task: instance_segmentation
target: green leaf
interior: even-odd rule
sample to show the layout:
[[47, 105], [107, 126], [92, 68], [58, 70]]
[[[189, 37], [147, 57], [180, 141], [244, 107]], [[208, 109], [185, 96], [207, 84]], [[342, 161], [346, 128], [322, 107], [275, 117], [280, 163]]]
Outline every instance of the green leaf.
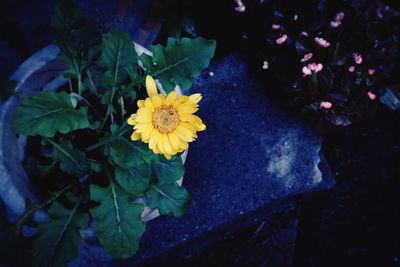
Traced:
[[85, 153], [76, 148], [69, 140], [62, 140], [60, 144], [58, 144], [53, 141], [49, 139], [47, 140], [52, 144], [54, 148], [52, 158], [60, 163], [60, 169], [66, 173], [80, 177], [88, 172], [91, 166], [89, 162], [86, 157]]
[[86, 24], [82, 13], [77, 5], [71, 0], [60, 0], [56, 6], [55, 10], [52, 17], [51, 24], [53, 31], [53, 40], [56, 45], [60, 47], [60, 54], [58, 58], [66, 63], [68, 68], [64, 73], [64, 77], [77, 79], [78, 83], [77, 85], [80, 95], [84, 90], [81, 77], [83, 69], [85, 68], [88, 63], [88, 55], [90, 48], [98, 44], [101, 39], [100, 33], [96, 27]]
[[216, 41], [208, 40], [198, 37], [194, 39], [184, 38], [180, 40], [173, 38], [169, 38], [166, 47], [159, 45], [152, 46], [153, 58], [143, 53], [140, 57], [141, 60], [148, 73], [160, 81], [167, 93], [174, 89], [175, 85], [179, 85], [184, 89], [188, 90], [192, 84], [192, 79], [198, 77], [202, 69], [207, 68], [214, 54], [216, 46]]
[[107, 68], [107, 70], [104, 74], [103, 80], [106, 85], [110, 85], [115, 87], [125, 80], [129, 75], [133, 75], [132, 70], [136, 68], [137, 62], [137, 56], [136, 51], [129, 34], [122, 32], [114, 31], [106, 35], [101, 46], [101, 55], [98, 62], [100, 64]]
[[77, 211], [81, 200], [79, 200], [74, 206], [72, 210], [66, 209], [59, 202], [54, 202], [48, 212], [50, 219], [48, 222], [39, 223], [39, 234], [33, 243], [33, 266], [51, 266], [58, 267], [67, 266], [69, 261], [77, 257], [79, 249], [83, 242], [83, 241], [78, 230], [87, 228], [89, 219], [88, 214]]
[[121, 138], [116, 139], [108, 144], [107, 143], [106, 149], [109, 153], [110, 159], [116, 164], [123, 168], [127, 169], [131, 167], [135, 167], [141, 163], [148, 163], [156, 159], [157, 157], [145, 144], [139, 141], [134, 142], [124, 137], [119, 137]]
[[91, 209], [91, 213], [96, 222], [96, 230], [97, 236], [100, 242], [110, 254], [112, 256], [118, 258], [129, 258], [138, 250], [141, 237], [145, 230], [146, 226], [140, 219], [140, 216], [144, 210], [144, 205], [140, 203], [132, 203], [131, 196], [117, 185], [113, 183], [110, 178], [110, 184], [106, 189], [95, 185], [90, 185], [90, 195], [92, 200], [99, 202], [99, 206]]
[[400, 99], [399, 95], [396, 94], [396, 92], [390, 89], [386, 89], [386, 91], [384, 95], [380, 97], [380, 102], [389, 107], [390, 109], [395, 110], [400, 108]]
[[52, 138], [57, 131], [64, 134], [74, 130], [86, 128], [90, 125], [87, 114], [87, 108], [81, 108], [78, 110], [74, 108], [69, 95], [64, 92], [57, 93], [51, 92], [44, 92], [39, 95], [28, 98], [22, 101], [21, 105], [14, 114], [11, 124], [12, 129], [19, 134], [32, 135], [32, 136], [39, 135]]
[[125, 190], [135, 196], [141, 196], [145, 191], [149, 185], [150, 179], [152, 174], [151, 169], [151, 164], [138, 164], [135, 166], [133, 166], [126, 169], [119, 167], [115, 167], [115, 178], [119, 185]]
[[183, 177], [185, 171], [184, 168], [181, 157], [180, 156], [176, 156], [171, 159], [172, 160], [167, 160], [164, 156], [160, 156], [158, 161], [154, 162], [152, 166], [152, 168], [154, 175], [157, 179], [157, 183], [160, 184], [170, 184], [175, 182], [181, 178]]
[[90, 169], [94, 171], [95, 172], [99, 173], [103, 171], [103, 167], [101, 163], [93, 161], [91, 161], [90, 164]]
[[51, 26], [53, 29], [64, 30], [72, 30], [84, 26], [84, 17], [78, 6], [71, 0], [59, 0], [56, 6], [53, 14], [51, 20]]
[[157, 208], [160, 212], [160, 214], [170, 215], [177, 216], [182, 216], [185, 212], [190, 202], [190, 196], [184, 188], [175, 183], [170, 184], [161, 184], [153, 185], [147, 193], [147, 196], [151, 199], [150, 208]]

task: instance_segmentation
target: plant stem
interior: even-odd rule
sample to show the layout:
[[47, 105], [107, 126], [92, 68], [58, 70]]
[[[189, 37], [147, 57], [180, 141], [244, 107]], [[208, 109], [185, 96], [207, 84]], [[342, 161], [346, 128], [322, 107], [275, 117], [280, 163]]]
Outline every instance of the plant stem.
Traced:
[[89, 106], [93, 108], [92, 104], [85, 98], [84, 97], [79, 95], [75, 93], [71, 93], [71, 95], [76, 97], [80, 100], [81, 100], [87, 104]]
[[69, 85], [70, 93], [73, 93], [72, 82], [70, 78], [69, 81], [68, 79]]
[[19, 236], [20, 230], [23, 222], [34, 212], [38, 210], [43, 208], [49, 204], [71, 188], [72, 188], [73, 185], [71, 184], [58, 191], [50, 198], [49, 199], [38, 206], [26, 212], [21, 218], [18, 222], [17, 226], [16, 235]]
[[119, 102], [121, 110], [121, 122], [123, 122], [124, 121], [124, 117], [126, 113], [124, 102], [124, 100], [122, 96], [123, 95], [121, 95], [118, 102]]
[[81, 76], [79, 73], [78, 78], [78, 91], [79, 95], [82, 95], [82, 89], [83, 91], [82, 84]]
[[122, 136], [131, 129], [130, 128], [123, 129], [128, 126], [129, 125], [125, 124], [122, 131], [117, 135], [110, 136], [110, 137], [99, 142], [85, 149], [86, 152], [89, 152], [102, 146], [107, 144], [108, 143], [113, 141]]
[[89, 69], [87, 69], [86, 72], [91, 86], [95, 95], [99, 98], [100, 98], [98, 94], [97, 88], [94, 83], [92, 77], [92, 76]]

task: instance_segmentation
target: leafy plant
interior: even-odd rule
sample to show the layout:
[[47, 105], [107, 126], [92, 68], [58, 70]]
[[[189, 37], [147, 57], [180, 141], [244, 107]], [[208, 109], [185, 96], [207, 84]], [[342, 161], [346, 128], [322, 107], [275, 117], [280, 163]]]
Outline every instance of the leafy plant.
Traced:
[[[184, 168], [180, 154], [168, 160], [162, 155], [155, 154], [141, 141], [131, 141], [129, 136], [134, 131], [126, 122], [129, 115], [136, 110], [136, 100], [145, 98], [142, 86], [145, 75], [151, 74], [160, 81], [166, 90], [170, 91], [178, 84], [187, 89], [191, 86], [193, 78], [198, 76], [203, 68], [207, 67], [214, 53], [216, 43], [199, 37], [194, 39], [185, 38], [181, 39], [170, 38], [165, 48], [160, 45], [153, 46], [153, 56], [143, 55], [139, 57], [129, 35], [118, 31], [113, 31], [101, 37], [97, 29], [86, 22], [78, 7], [70, 0], [61, 0], [56, 7], [52, 22], [55, 44], [60, 47], [59, 60], [65, 63], [64, 75], [69, 81], [67, 85], [54, 92], [46, 91], [24, 99], [14, 115], [11, 126], [17, 134], [28, 135], [28, 155], [25, 161], [26, 170], [41, 188], [42, 196], [46, 201], [29, 209], [17, 224], [16, 231], [19, 237], [25, 224], [38, 229], [33, 238], [32, 253], [34, 266], [65, 266], [78, 255], [78, 251], [83, 242], [80, 231], [88, 227], [90, 220], [95, 221], [97, 237], [106, 250], [115, 258], [129, 258], [139, 249], [140, 239], [147, 227], [143, 217], [144, 204], [134, 201], [137, 197], [147, 198], [150, 208], [159, 209], [161, 214], [183, 216], [191, 197], [177, 182], [184, 174]], [[49, 220], [36, 223], [29, 218], [39, 209], [47, 209]]]

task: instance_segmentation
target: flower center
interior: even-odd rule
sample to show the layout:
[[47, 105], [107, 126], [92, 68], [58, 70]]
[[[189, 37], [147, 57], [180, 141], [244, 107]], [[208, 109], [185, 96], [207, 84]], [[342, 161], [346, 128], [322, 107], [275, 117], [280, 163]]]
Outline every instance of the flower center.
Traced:
[[156, 128], [159, 132], [164, 133], [169, 133], [173, 131], [175, 129], [179, 122], [179, 118], [178, 113], [174, 107], [170, 106], [163, 105], [159, 107], [154, 111], [152, 121], [154, 128]]

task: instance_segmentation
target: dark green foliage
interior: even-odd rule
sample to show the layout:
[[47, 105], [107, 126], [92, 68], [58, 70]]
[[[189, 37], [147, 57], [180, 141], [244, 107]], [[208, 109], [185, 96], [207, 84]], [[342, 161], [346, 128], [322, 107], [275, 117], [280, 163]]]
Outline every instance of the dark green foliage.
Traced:
[[149, 74], [160, 81], [164, 89], [168, 92], [172, 91], [176, 85], [180, 85], [184, 89], [189, 89], [192, 84], [192, 80], [200, 75], [202, 69], [206, 68], [209, 64], [211, 59], [214, 55], [217, 42], [198, 37], [194, 39], [186, 38], [179, 40], [175, 38], [169, 38], [166, 46], [156, 45], [152, 46], [153, 57], [143, 54], [140, 58]]
[[79, 199], [74, 205], [72, 209], [66, 209], [59, 202], [54, 202], [49, 210], [49, 214], [50, 220], [47, 222], [39, 223], [39, 232], [38, 236], [33, 243], [33, 266], [43, 267], [44, 266], [52, 266], [56, 267], [61, 266], [67, 266], [68, 262], [77, 256], [79, 247], [82, 245], [83, 241], [78, 230], [87, 228], [89, 219], [88, 213], [83, 213], [78, 211], [78, 208], [81, 201]]
[[150, 207], [159, 209], [161, 215], [162, 214], [177, 216], [182, 216], [185, 212], [188, 205], [190, 201], [190, 196], [184, 188], [179, 186], [175, 183], [169, 184], [159, 184], [153, 185], [146, 195], [151, 199]]
[[47, 187], [40, 190], [47, 200], [27, 210], [25, 215], [18, 224], [18, 230], [28, 223], [29, 219], [37, 209], [48, 209], [49, 221], [37, 223], [29, 220], [30, 227], [38, 229], [38, 234], [33, 237], [33, 266], [65, 266], [78, 255], [78, 251], [83, 241], [78, 231], [86, 228], [90, 218], [95, 221], [97, 237], [106, 250], [115, 258], [129, 258], [139, 249], [140, 238], [147, 227], [140, 217], [144, 210], [144, 204], [133, 202], [136, 197], [149, 198], [152, 208], [158, 208], [161, 214], [182, 216], [190, 200], [189, 193], [176, 183], [184, 174], [184, 167], [179, 154], [168, 160], [162, 155], [154, 154], [144, 142], [129, 140], [134, 129], [126, 123], [128, 116], [135, 112], [137, 98], [144, 99], [141, 85], [147, 74], [152, 75], [162, 83], [168, 92], [178, 84], [188, 89], [192, 82], [209, 63], [215, 51], [215, 42], [201, 38], [181, 40], [170, 38], [165, 48], [159, 45], [153, 47], [154, 57], [142, 56], [140, 63], [130, 36], [126, 33], [115, 31], [107, 34], [102, 38], [98, 30], [87, 23], [75, 3], [70, 0], [60, 0], [52, 18], [54, 43], [61, 48], [58, 59], [66, 63], [65, 77], [69, 79], [68, 85], [55, 92], [45, 92], [23, 99], [12, 120], [12, 129], [19, 134], [33, 136], [28, 139], [28, 148], [33, 148], [33, 154], [30, 150], [24, 164], [38, 183]]
[[17, 133], [28, 135], [40, 135], [46, 137], [53, 137], [57, 131], [64, 134], [77, 129], [87, 128], [89, 125], [87, 108], [82, 108], [78, 109], [74, 107], [70, 97], [67, 93], [63, 92], [58, 93], [48, 92], [44, 92], [39, 95], [28, 98], [22, 101], [20, 108], [15, 113], [12, 121], [11, 126]]
[[140, 216], [144, 209], [143, 204], [136, 203], [132, 203], [131, 199], [131, 195], [110, 180], [110, 184], [106, 189], [95, 185], [91, 185], [90, 190], [90, 198], [100, 204], [96, 207], [91, 209], [91, 213], [96, 222], [96, 232], [100, 242], [113, 257], [122, 258], [127, 258], [133, 255], [139, 247], [140, 239], [145, 230], [146, 225], [140, 220]]

